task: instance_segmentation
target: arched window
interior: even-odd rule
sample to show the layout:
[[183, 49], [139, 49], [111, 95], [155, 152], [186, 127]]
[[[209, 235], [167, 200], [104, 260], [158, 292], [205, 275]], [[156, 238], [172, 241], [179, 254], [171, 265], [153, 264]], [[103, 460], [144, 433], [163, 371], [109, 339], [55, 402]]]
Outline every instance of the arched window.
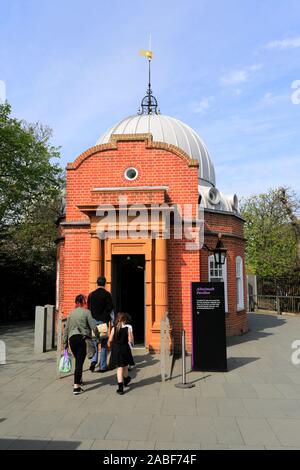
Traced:
[[221, 266], [216, 265], [215, 262], [214, 255], [210, 255], [208, 258], [208, 266], [209, 278], [209, 282], [224, 282], [225, 307], [225, 311], [228, 312], [228, 305], [227, 284], [227, 259], [225, 260], [225, 264]]
[[238, 256], [236, 258], [236, 290], [237, 306], [237, 310], [243, 310], [244, 308], [244, 296], [243, 275], [243, 262], [242, 257]]

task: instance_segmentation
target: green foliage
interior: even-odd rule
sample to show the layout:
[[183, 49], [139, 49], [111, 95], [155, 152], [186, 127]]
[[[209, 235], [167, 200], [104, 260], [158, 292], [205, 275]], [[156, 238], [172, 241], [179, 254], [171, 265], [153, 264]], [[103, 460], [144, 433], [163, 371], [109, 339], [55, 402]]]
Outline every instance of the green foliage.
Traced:
[[32, 316], [34, 312], [34, 306], [43, 303], [53, 303], [55, 295], [55, 269], [56, 249], [54, 241], [56, 237], [56, 227], [55, 222], [59, 214], [60, 202], [63, 185], [63, 175], [61, 169], [55, 160], [59, 158], [59, 149], [50, 145], [51, 130], [39, 124], [30, 124], [12, 117], [10, 105], [6, 103], [0, 106], [0, 276], [4, 280], [4, 297], [0, 320]]
[[[247, 240], [246, 247], [246, 263], [248, 272], [261, 276], [272, 277], [281, 277], [291, 274], [294, 270], [296, 263], [296, 237], [286, 210], [280, 196], [280, 188], [272, 189], [267, 193], [251, 196], [242, 203], [241, 208], [241, 215], [246, 219], [245, 228], [245, 236]], [[286, 189], [288, 199], [292, 201], [294, 195]]]
[[25, 259], [27, 264], [34, 264], [44, 271], [49, 271], [53, 270], [56, 257], [56, 248], [54, 242], [57, 236], [57, 229], [55, 222], [59, 214], [59, 200], [57, 198], [46, 203], [42, 201], [37, 201], [28, 208], [24, 217], [21, 223], [13, 224], [6, 228], [5, 235], [2, 240], [2, 247], [9, 256], [21, 262]]
[[10, 104], [0, 105], [0, 226], [22, 222], [33, 204], [40, 200], [47, 202], [56, 198], [61, 190], [61, 168], [50, 160], [59, 158], [59, 150], [48, 143], [51, 136], [51, 130], [38, 124], [29, 124], [11, 117], [11, 111]]

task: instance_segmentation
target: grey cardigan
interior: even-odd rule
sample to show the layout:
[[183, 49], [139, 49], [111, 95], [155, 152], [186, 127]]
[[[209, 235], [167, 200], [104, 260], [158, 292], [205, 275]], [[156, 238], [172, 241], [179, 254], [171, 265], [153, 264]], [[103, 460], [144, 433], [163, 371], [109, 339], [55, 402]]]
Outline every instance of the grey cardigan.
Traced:
[[92, 332], [93, 330], [98, 340], [100, 337], [97, 327], [96, 323], [91, 314], [90, 310], [79, 307], [72, 311], [67, 318], [64, 331], [64, 346], [66, 347], [70, 338], [75, 335], [81, 335], [85, 337], [92, 338]]

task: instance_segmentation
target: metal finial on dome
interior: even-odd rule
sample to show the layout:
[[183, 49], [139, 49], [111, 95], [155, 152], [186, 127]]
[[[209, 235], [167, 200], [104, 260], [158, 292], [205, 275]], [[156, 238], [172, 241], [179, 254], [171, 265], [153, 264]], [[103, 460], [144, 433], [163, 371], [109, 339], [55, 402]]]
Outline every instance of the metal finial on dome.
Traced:
[[149, 50], [142, 50], [141, 49], [140, 54], [144, 56], [148, 59], [149, 67], [149, 74], [148, 87], [146, 93], [146, 94], [142, 100], [141, 105], [141, 107], [138, 112], [139, 115], [146, 114], [159, 114], [157, 99], [153, 96], [151, 88], [151, 61], [153, 57], [153, 53], [151, 50], [151, 41], [150, 39]]

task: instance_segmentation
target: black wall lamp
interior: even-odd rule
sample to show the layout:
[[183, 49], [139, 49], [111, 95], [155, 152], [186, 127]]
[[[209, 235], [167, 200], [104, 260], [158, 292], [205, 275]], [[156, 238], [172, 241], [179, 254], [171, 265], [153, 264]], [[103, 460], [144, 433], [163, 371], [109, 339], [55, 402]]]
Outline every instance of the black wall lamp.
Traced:
[[215, 264], [217, 266], [221, 266], [225, 264], [227, 252], [227, 249], [225, 248], [221, 239], [223, 237], [222, 236], [219, 232], [218, 236], [218, 240], [216, 245], [214, 249], [209, 248], [206, 244], [203, 244], [203, 247], [210, 252], [212, 252], [214, 256]]

